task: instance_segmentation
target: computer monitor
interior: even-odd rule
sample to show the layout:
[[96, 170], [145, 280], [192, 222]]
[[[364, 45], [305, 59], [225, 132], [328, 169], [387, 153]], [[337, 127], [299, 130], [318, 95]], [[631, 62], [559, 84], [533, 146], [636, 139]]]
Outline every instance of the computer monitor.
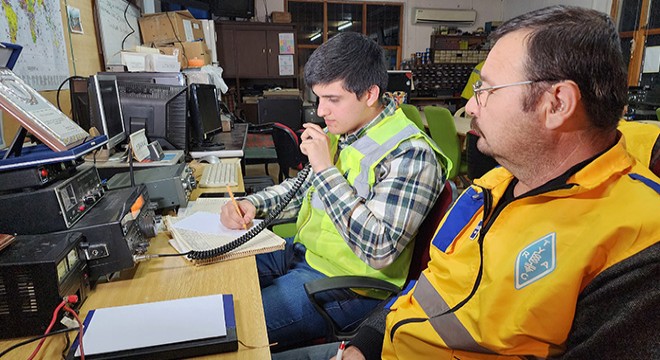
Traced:
[[215, 85], [209, 84], [190, 84], [190, 113], [191, 135], [191, 147], [199, 148], [203, 151], [213, 148], [220, 149], [224, 147], [221, 143], [215, 142], [212, 135], [222, 130], [222, 122], [221, 122], [217, 91]]
[[109, 75], [97, 75], [90, 76], [88, 84], [88, 91], [90, 102], [90, 125], [94, 127], [108, 137], [108, 141], [105, 146], [110, 150], [125, 140], [126, 136], [120, 103], [119, 94], [116, 77]]
[[11, 70], [14, 66], [22, 50], [22, 46], [10, 43], [0, 42], [0, 67], [5, 67]]
[[69, 79], [72, 119], [85, 130], [89, 132], [90, 126], [90, 106], [88, 90], [88, 78], [79, 77]]
[[124, 126], [129, 133], [133, 133], [144, 128], [146, 136], [149, 141], [157, 141], [164, 150], [179, 150], [188, 151], [189, 133], [187, 118], [187, 90], [186, 86], [156, 84], [118, 80], [124, 122]]
[[258, 112], [258, 120], [259, 124], [271, 123], [278, 122], [288, 126], [294, 131], [299, 130], [302, 126], [303, 111], [302, 100], [298, 97], [274, 97], [268, 98], [259, 99], [257, 104]]
[[394, 93], [398, 91], [402, 91], [406, 93], [406, 99], [405, 103], [409, 102], [411, 95], [413, 82], [412, 77], [412, 71], [408, 70], [388, 70], [388, 83], [386, 91]]
[[137, 82], [153, 84], [173, 85], [180, 86], [187, 86], [185, 75], [179, 72], [162, 73], [156, 72], [102, 72], [98, 74], [115, 76], [118, 82], [130, 81], [131, 82]]

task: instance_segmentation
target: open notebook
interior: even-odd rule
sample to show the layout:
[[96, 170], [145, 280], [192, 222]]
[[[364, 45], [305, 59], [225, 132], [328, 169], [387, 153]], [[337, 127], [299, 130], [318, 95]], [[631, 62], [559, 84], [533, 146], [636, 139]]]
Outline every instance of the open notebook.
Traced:
[[[228, 243], [245, 233], [247, 231], [227, 230], [221, 225], [219, 219], [220, 207], [230, 199], [224, 198], [198, 198], [182, 217], [167, 216], [164, 221], [165, 225], [172, 235], [170, 243], [178, 252], [183, 253], [192, 250], [199, 251], [213, 249]], [[284, 249], [285, 240], [268, 230], [264, 230], [244, 244], [228, 253], [209, 259], [192, 261], [197, 265], [203, 265], [220, 261]], [[193, 230], [192, 222], [187, 220], [202, 221], [197, 228], [197, 230]]]

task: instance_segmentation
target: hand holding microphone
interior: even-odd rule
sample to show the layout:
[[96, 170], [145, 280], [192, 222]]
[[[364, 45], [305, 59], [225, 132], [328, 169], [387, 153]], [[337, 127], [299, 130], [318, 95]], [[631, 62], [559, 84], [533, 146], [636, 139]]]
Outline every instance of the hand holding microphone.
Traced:
[[315, 173], [325, 170], [333, 165], [330, 155], [330, 151], [329, 147], [330, 143], [329, 139], [327, 135], [320, 126], [312, 123], [306, 123], [302, 125], [305, 129], [301, 136], [302, 141], [300, 146], [301, 152], [307, 156], [312, 167]]

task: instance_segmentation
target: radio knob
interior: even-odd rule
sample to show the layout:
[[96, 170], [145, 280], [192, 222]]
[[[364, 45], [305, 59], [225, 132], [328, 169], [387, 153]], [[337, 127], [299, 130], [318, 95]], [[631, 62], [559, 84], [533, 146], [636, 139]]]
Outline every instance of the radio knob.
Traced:
[[83, 201], [85, 205], [90, 205], [90, 206], [94, 204], [95, 202], [95, 197], [91, 195], [87, 195], [89, 196], [85, 196]]
[[157, 235], [156, 223], [153, 215], [148, 214], [150, 215], [146, 215], [138, 220], [138, 226], [142, 234], [147, 238], [151, 238]]

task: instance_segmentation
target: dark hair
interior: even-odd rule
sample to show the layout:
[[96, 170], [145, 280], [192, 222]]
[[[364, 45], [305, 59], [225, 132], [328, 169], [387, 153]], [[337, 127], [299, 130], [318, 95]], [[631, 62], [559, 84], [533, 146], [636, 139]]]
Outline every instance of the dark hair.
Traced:
[[611, 130], [615, 128], [623, 112], [624, 107], [627, 102], [627, 73], [621, 52], [620, 41], [615, 25], [607, 15], [594, 10], [569, 6], [559, 5], [545, 8], [527, 13], [507, 21], [493, 33], [491, 39], [495, 42], [506, 34], [520, 30], [530, 30], [527, 40], [527, 57], [525, 61], [525, 72], [528, 80], [542, 81], [533, 84], [532, 89], [523, 102], [523, 111], [530, 111], [535, 107], [548, 82], [567, 80], [572, 80], [578, 85], [586, 111], [593, 125], [604, 130]]
[[305, 83], [310, 87], [319, 84], [328, 84], [335, 81], [343, 80], [343, 86], [345, 90], [355, 93], [359, 99], [371, 86], [375, 85], [379, 87], [381, 96], [385, 90], [388, 82], [387, 69], [382, 48], [375, 42], [363, 34], [352, 32], [345, 32], [334, 36], [314, 51], [306, 63], [304, 70]]

